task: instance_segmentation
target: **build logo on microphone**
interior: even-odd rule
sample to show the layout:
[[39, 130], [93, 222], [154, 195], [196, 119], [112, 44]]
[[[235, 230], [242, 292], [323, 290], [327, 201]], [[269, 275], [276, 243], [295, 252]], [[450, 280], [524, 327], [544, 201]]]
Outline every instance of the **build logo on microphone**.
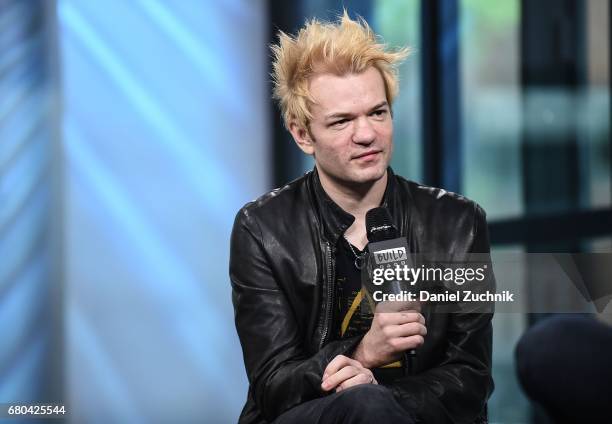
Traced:
[[374, 252], [374, 256], [375, 262], [378, 265], [386, 264], [391, 262], [406, 261], [407, 259], [407, 253], [405, 247], [397, 247], [399, 248], [394, 248], [377, 251]]

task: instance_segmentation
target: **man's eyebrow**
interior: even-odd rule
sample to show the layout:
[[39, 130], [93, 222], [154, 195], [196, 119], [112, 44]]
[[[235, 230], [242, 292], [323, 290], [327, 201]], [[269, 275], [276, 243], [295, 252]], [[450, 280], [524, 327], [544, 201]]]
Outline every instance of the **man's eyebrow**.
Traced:
[[327, 120], [337, 118], [342, 118], [349, 117], [353, 116], [353, 114], [348, 112], [338, 112], [327, 115], [326, 115], [324, 119]]
[[383, 101], [373, 107], [370, 111], [374, 111], [388, 105], [387, 101]]
[[[341, 118], [352, 117], [353, 115], [352, 113], [346, 112], [338, 112], [327, 115], [326, 115], [324, 119], [327, 120], [337, 118]], [[374, 111], [388, 105], [387, 101], [382, 101], [370, 109], [370, 112]]]

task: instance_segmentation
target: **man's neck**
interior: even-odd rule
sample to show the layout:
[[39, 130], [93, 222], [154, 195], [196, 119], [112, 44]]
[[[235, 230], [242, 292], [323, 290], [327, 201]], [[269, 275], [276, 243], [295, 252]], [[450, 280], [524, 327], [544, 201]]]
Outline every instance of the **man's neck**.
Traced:
[[354, 223], [346, 231], [344, 235], [350, 243], [362, 250], [367, 243], [365, 223], [365, 216], [368, 211], [373, 208], [379, 207], [383, 199], [387, 183], [388, 171], [379, 180], [366, 184], [354, 185], [350, 185], [338, 183], [321, 172], [319, 174], [321, 183], [323, 188], [330, 198], [344, 210], [355, 217]]
[[377, 181], [361, 184], [343, 184], [334, 180], [323, 173], [319, 173], [321, 184], [323, 188], [330, 198], [344, 210], [356, 217], [365, 217], [366, 211], [380, 206], [384, 195], [387, 183], [388, 174], [385, 170], [385, 174]]

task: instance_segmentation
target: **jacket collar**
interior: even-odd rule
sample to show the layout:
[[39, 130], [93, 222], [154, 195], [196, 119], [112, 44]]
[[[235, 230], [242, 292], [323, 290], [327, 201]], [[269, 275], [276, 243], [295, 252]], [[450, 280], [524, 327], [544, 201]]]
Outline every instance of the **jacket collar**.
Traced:
[[[314, 198], [318, 217], [327, 237], [335, 244], [340, 236], [353, 224], [355, 217], [351, 214], [345, 211], [330, 198], [323, 188], [315, 165], [312, 175]], [[395, 177], [391, 167], [387, 167], [387, 183], [381, 206], [388, 208], [396, 203], [393, 201], [395, 194]], [[389, 212], [394, 216], [393, 210]]]

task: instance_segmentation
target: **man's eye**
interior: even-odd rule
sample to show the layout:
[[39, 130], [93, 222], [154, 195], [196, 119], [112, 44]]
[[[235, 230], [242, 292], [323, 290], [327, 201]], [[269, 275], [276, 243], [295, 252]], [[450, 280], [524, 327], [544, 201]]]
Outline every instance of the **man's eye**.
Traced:
[[349, 121], [347, 120], [349, 119], [342, 119], [331, 123], [330, 125], [333, 126], [339, 126]]
[[373, 112], [373, 115], [379, 117], [385, 115], [387, 112], [387, 110], [383, 109], [379, 110], [377, 110]]

